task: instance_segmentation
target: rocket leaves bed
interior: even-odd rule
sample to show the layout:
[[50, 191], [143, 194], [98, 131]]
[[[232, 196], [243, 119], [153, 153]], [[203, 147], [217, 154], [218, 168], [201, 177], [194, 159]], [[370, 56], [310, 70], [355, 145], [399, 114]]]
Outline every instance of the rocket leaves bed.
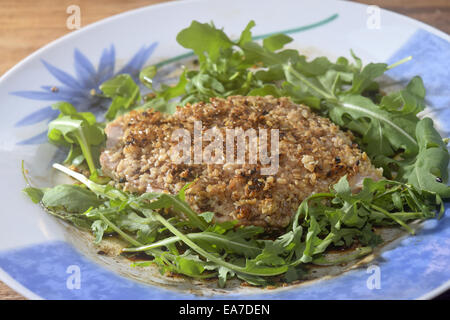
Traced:
[[[414, 235], [414, 229], [407, 224], [412, 221], [440, 217], [443, 213], [443, 198], [450, 198], [450, 188], [447, 184], [449, 156], [446, 142], [434, 128], [431, 119], [417, 117], [424, 108], [425, 90], [421, 78], [415, 76], [403, 90], [382, 95], [377, 78], [400, 63], [412, 63], [408, 57], [390, 66], [383, 63], [370, 63], [366, 65], [352, 52], [353, 62], [342, 56], [333, 63], [323, 56], [310, 61], [296, 50], [283, 48], [293, 40], [284, 34], [271, 35], [260, 43], [252, 40], [251, 28], [255, 25], [251, 20], [238, 40], [231, 40], [224, 32], [213, 25], [194, 22], [178, 34], [177, 40], [183, 47], [193, 50], [198, 60], [198, 69], [183, 69], [177, 83], [155, 87], [153, 81], [158, 72], [157, 66], [149, 66], [142, 70], [139, 79], [147, 88], [144, 93], [128, 74], [122, 74], [101, 84], [102, 97], [112, 100], [104, 118], [111, 120], [131, 110], [152, 108], [162, 112], [173, 113], [176, 106], [232, 95], [289, 96], [294, 102], [306, 104], [344, 129], [351, 130], [361, 148], [368, 154], [375, 166], [383, 168], [386, 179], [377, 181], [365, 178], [361, 192], [353, 193], [345, 176], [326, 193], [314, 194], [301, 203], [289, 227], [275, 239], [265, 234], [263, 228], [252, 226], [237, 226], [237, 222], [213, 223], [214, 212], [194, 212], [185, 201], [185, 192], [189, 184], [176, 195], [149, 193], [138, 195], [124, 192], [107, 185], [108, 178], [103, 176], [98, 163], [99, 150], [105, 145], [104, 123], [98, 123], [90, 112], [79, 113], [68, 103], [58, 103], [53, 107], [60, 111], [60, 116], [49, 124], [48, 140], [69, 150], [64, 165], [54, 164], [55, 168], [74, 178], [78, 183], [42, 189], [30, 186], [23, 190], [36, 203], [40, 203], [49, 213], [93, 232], [98, 244], [106, 234], [117, 234], [130, 245], [122, 250], [126, 255], [145, 254], [149, 260], [134, 263], [140, 266], [157, 265], [162, 273], [171, 272], [197, 278], [218, 278], [219, 286], [225, 286], [227, 279], [235, 277], [254, 285], [264, 285], [301, 280], [307, 263], [320, 265], [341, 264], [369, 254], [382, 241], [374, 227], [397, 225]], [[328, 260], [324, 254], [329, 247], [353, 248], [352, 253], [338, 260]]]

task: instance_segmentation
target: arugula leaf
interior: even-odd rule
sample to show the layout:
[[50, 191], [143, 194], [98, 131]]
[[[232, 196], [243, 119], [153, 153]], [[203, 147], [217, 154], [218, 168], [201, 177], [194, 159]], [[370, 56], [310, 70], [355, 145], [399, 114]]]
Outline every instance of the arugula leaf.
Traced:
[[90, 191], [83, 187], [75, 185], [60, 185], [53, 188], [42, 188], [28, 187], [22, 190], [35, 203], [41, 203], [49, 214], [53, 215], [61, 219], [72, 223], [79, 228], [90, 230], [92, 221], [86, 217], [85, 212], [91, 210], [90, 206], [96, 206], [103, 203]]
[[102, 241], [104, 233], [107, 231], [108, 227], [108, 226], [104, 221], [100, 220], [95, 220], [91, 225], [91, 229], [95, 237], [94, 243], [97, 244], [98, 244]]
[[363, 68], [362, 71], [356, 71], [353, 76], [352, 87], [348, 91], [348, 93], [353, 94], [361, 94], [369, 88], [373, 87], [378, 88], [378, 84], [373, 81], [378, 77], [384, 74], [388, 69], [388, 65], [383, 63], [370, 63]]
[[[77, 112], [75, 108], [70, 104], [66, 102], [62, 102], [53, 105], [52, 107], [61, 111], [60, 115], [54, 120], [49, 123], [48, 128], [48, 135], [49, 141], [57, 145], [68, 146], [71, 148], [68, 158], [64, 161], [67, 163], [71, 159], [73, 165], [75, 160], [82, 156], [89, 168], [91, 175], [96, 176], [98, 163], [99, 149], [100, 145], [104, 143], [105, 137], [102, 125], [97, 123], [95, 117], [92, 113], [84, 112]], [[77, 160], [77, 164], [82, 161]]]
[[241, 46], [248, 42], [252, 41], [252, 36], [251, 29], [256, 25], [254, 21], [252, 19], [247, 25], [242, 32], [238, 41], [237, 40], [237, 45], [240, 46]]
[[[329, 117], [336, 123], [344, 127], [348, 126], [349, 120], [344, 117], [348, 114], [353, 121], [361, 119], [360, 126], [355, 126], [354, 122], [349, 124], [355, 131], [363, 135], [363, 141], [369, 156], [380, 155], [384, 155], [391, 156], [395, 150], [403, 149], [406, 155], [412, 155], [418, 152], [418, 145], [415, 136], [414, 130], [418, 120], [414, 115], [393, 114], [382, 110], [369, 99], [358, 95], [347, 95], [340, 98], [339, 102], [335, 104], [330, 104]], [[370, 118], [370, 123], [364, 120]]]
[[157, 72], [157, 68], [153, 64], [142, 69], [139, 74], [139, 81], [147, 87], [151, 89], [153, 89], [153, 78], [156, 76]]
[[91, 207], [96, 207], [102, 203], [93, 192], [83, 187], [76, 185], [62, 184], [49, 189], [45, 190], [41, 199], [43, 205], [54, 210], [63, 211], [70, 213], [83, 213]]
[[416, 76], [411, 79], [406, 88], [396, 92], [387, 95], [382, 98], [380, 103], [380, 107], [389, 111], [400, 112], [404, 114], [411, 113], [416, 114], [421, 111], [425, 110], [425, 105], [424, 101], [425, 97], [425, 90], [422, 79]]
[[445, 184], [448, 179], [448, 174], [449, 154], [443, 141], [438, 132], [434, 129], [432, 120], [429, 118], [424, 118], [417, 124], [416, 131], [416, 135], [420, 148], [417, 158], [411, 163], [403, 167], [400, 173], [401, 178], [407, 181], [420, 190], [428, 192], [432, 192], [446, 198], [450, 197], [450, 187]]
[[236, 274], [234, 271], [222, 266], [220, 267], [219, 267], [218, 271], [219, 287], [224, 288], [227, 280], [234, 277]]
[[[106, 81], [100, 85], [100, 89], [103, 93], [103, 95], [107, 97], [112, 99], [111, 105], [105, 115], [106, 119], [111, 120], [115, 119], [117, 115], [124, 113], [128, 111], [139, 102], [141, 97], [140, 92], [139, 86], [137, 85], [129, 74], [119, 74], [113, 78]], [[145, 78], [147, 80], [149, 79]]]
[[420, 149], [423, 150], [431, 148], [439, 148], [443, 150], [447, 150], [447, 144], [443, 140], [440, 135], [436, 130], [433, 125], [432, 119], [428, 118], [423, 118], [417, 123], [416, 130], [416, 136]]
[[263, 47], [268, 50], [274, 52], [278, 50], [283, 48], [285, 44], [292, 42], [293, 40], [292, 38], [284, 34], [276, 34], [263, 39]]
[[178, 269], [183, 270], [183, 274], [193, 277], [196, 277], [201, 275], [205, 270], [205, 262], [201, 260], [198, 256], [199, 255], [193, 255], [188, 251], [187, 251], [182, 255], [180, 255], [176, 257], [175, 262], [177, 266]]
[[27, 187], [22, 190], [35, 204], [40, 203], [44, 194], [44, 191], [41, 189], [33, 187]]
[[176, 38], [177, 42], [186, 48], [192, 49], [202, 62], [206, 59], [205, 52], [211, 60], [215, 60], [220, 56], [220, 51], [230, 47], [234, 44], [222, 30], [216, 29], [213, 25], [205, 23], [200, 23], [196, 21], [192, 21], [191, 25], [187, 28], [179, 32]]
[[283, 95], [282, 94], [278, 88], [274, 85], [270, 85], [270, 84], [259, 88], [255, 88], [251, 90], [246, 94], [249, 96], [267, 96], [280, 97]]

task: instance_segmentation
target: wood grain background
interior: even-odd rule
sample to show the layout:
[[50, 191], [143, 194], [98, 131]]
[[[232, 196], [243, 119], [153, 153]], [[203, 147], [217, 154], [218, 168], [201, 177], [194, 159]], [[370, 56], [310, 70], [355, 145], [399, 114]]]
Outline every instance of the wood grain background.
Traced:
[[[81, 27], [110, 16], [133, 9], [145, 6], [168, 1], [169, 0], [98, 0], [94, 1], [82, 0], [37, 0], [0, 0], [0, 51], [2, 55], [0, 62], [0, 76], [24, 58], [36, 50], [50, 42], [72, 31], [66, 27], [66, 21], [69, 15], [66, 10], [69, 5], [78, 5], [81, 9]], [[376, 0], [370, 1], [358, 0], [355, 2], [377, 5], [383, 8], [403, 14], [431, 25], [445, 32], [450, 34], [450, 0]], [[25, 299], [0, 281], [0, 300]]]

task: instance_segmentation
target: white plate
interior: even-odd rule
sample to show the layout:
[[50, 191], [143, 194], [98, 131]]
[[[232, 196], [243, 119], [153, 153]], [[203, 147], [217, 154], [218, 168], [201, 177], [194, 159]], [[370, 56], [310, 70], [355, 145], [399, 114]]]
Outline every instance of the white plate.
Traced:
[[[366, 62], [394, 62], [412, 54], [414, 60], [389, 72], [390, 78], [401, 81], [417, 74], [423, 77], [427, 90], [427, 102], [434, 118], [440, 120], [449, 119], [448, 63], [450, 53], [449, 36], [418, 21], [383, 10], [379, 11], [355, 3], [335, 1], [276, 1], [262, 0], [230, 1], [189, 1], [165, 3], [132, 11], [109, 18], [81, 29], [55, 41], [34, 53], [9, 71], [0, 80], [1, 122], [0, 131], [0, 195], [2, 204], [0, 230], [0, 279], [26, 297], [53, 299], [88, 299], [111, 298], [115, 299], [152, 298], [164, 299], [193, 298], [198, 292], [220, 298], [337, 299], [368, 299], [375, 298], [394, 299], [429, 298], [448, 288], [450, 275], [450, 218], [445, 216], [441, 221], [427, 221], [419, 235], [399, 241], [372, 263], [379, 266], [381, 274], [381, 289], [371, 288], [366, 284], [370, 275], [365, 268], [349, 271], [342, 275], [291, 288], [267, 291], [258, 289], [245, 290], [233, 288], [215, 293], [208, 285], [199, 285], [190, 281], [169, 281], [157, 276], [143, 276], [139, 271], [129, 271], [124, 262], [99, 257], [94, 247], [70, 227], [56, 220], [26, 198], [21, 192], [25, 185], [21, 172], [21, 161], [24, 160], [34, 182], [37, 186], [46, 186], [54, 183], [50, 164], [60, 156], [54, 147], [45, 142], [46, 125], [55, 114], [48, 108], [54, 101], [69, 100], [79, 109], [100, 112], [89, 93], [108, 77], [122, 70], [136, 73], [144, 65], [159, 63], [169, 70], [188, 52], [174, 41], [176, 34], [195, 20], [203, 22], [214, 21], [216, 26], [223, 26], [230, 36], [236, 38], [251, 18], [257, 23], [252, 34], [262, 36], [276, 32], [286, 32], [296, 40], [290, 45], [312, 56], [326, 55], [333, 59], [342, 55], [349, 57], [351, 49]], [[448, 132], [450, 127], [448, 121], [437, 121], [441, 132]], [[80, 289], [71, 285], [74, 275], [81, 275]], [[58, 93], [50, 91], [53, 86], [59, 87]]]

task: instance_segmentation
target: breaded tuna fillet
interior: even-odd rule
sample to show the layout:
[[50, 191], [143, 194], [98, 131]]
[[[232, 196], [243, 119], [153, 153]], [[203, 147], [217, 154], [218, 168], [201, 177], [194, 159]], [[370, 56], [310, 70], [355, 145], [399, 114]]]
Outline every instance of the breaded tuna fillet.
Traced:
[[[160, 192], [177, 193], [186, 183], [194, 181], [186, 193], [186, 200], [196, 212], [214, 211], [216, 221], [237, 220], [242, 224], [262, 226], [269, 229], [278, 229], [288, 225], [302, 200], [314, 193], [325, 192], [343, 176], [347, 175], [351, 187], [357, 188], [364, 177], [381, 178], [381, 170], [374, 168], [367, 156], [352, 141], [352, 134], [342, 131], [329, 120], [314, 114], [307, 106], [294, 104], [287, 98], [233, 96], [226, 99], [214, 98], [208, 103], [198, 103], [177, 109], [174, 115], [165, 115], [158, 112], [148, 111], [143, 112], [133, 111], [120, 117], [106, 126], [107, 148], [102, 152], [100, 160], [104, 173], [113, 178], [119, 187], [132, 192]], [[186, 129], [192, 134], [194, 130], [194, 121], [201, 121], [203, 131], [216, 127], [225, 135], [226, 128], [279, 129], [279, 168], [273, 175], [263, 175], [261, 162], [240, 164], [232, 163], [219, 164], [193, 163], [194, 159], [189, 163], [175, 163], [170, 156], [178, 142], [171, 138], [175, 129]], [[204, 142], [202, 148], [209, 144]]]

